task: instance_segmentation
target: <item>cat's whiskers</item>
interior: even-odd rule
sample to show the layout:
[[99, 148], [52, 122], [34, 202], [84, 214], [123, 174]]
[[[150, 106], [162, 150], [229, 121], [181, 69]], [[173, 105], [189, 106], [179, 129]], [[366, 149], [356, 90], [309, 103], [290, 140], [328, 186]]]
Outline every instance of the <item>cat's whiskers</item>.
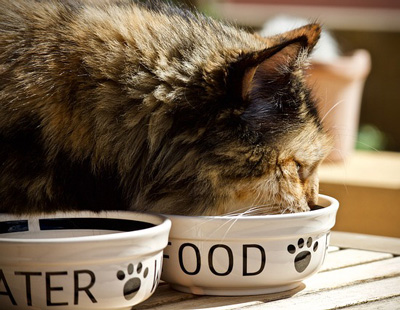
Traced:
[[289, 211], [293, 210], [292, 209], [292, 207], [288, 206], [287, 207], [283, 209], [281, 207], [281, 211], [280, 214], [282, 214], [293, 213]]
[[[227, 225], [230, 224], [228, 228], [226, 230], [224, 234], [221, 239], [222, 242], [233, 226], [240, 217], [244, 215], [247, 211], [246, 209], [245, 211], [240, 213], [234, 214], [226, 214], [222, 215], [222, 217], [226, 217], [229, 219], [228, 220], [217, 228], [214, 232], [215, 233], [217, 232]], [[217, 218], [211, 218], [207, 221], [204, 221], [204, 222], [200, 224], [203, 225], [210, 222], [211, 221], [217, 220]], [[213, 234], [210, 234], [209, 238], [211, 239], [211, 238]]]
[[344, 102], [344, 100], [341, 100], [339, 101], [331, 107], [321, 119], [321, 122], [323, 122], [326, 117], [340, 104]]
[[231, 221], [232, 222], [221, 239], [221, 240], [225, 240], [226, 236], [232, 228], [233, 226], [240, 218], [245, 216], [249, 214], [247, 213], [252, 213], [254, 209], [258, 208], [256, 207], [251, 207], [243, 212], [236, 215], [231, 219], [227, 222], [227, 223]]
[[253, 201], [250, 205], [252, 209], [253, 208], [255, 207], [262, 201], [263, 201], [265, 193], [265, 192], [259, 189], [257, 191], [257, 195], [255, 197]]
[[231, 219], [226, 223], [231, 222], [232, 222], [228, 228], [225, 232], [221, 239], [221, 241], [225, 240], [226, 236], [232, 228], [233, 226], [241, 216], [242, 215], [237, 215], [239, 216], [234, 216], [236, 217]]
[[[226, 230], [221, 240], [224, 240], [229, 232], [235, 224], [241, 217], [250, 216], [254, 214], [254, 213], [258, 214], [260, 210], [264, 210], [265, 205], [258, 205], [260, 206], [255, 206], [240, 208], [223, 215], [223, 217], [227, 217], [230, 219], [219, 227], [218, 227], [216, 231], [220, 230], [220, 229], [228, 224], [229, 224], [229, 226]], [[257, 200], [257, 197], [262, 196], [258, 194], [255, 200]], [[261, 214], [266, 214], [263, 212], [261, 212]], [[243, 212], [239, 212], [239, 211], [243, 210]], [[274, 206], [270, 206], [268, 207], [272, 207]]]
[[247, 206], [239, 209], [236, 209], [230, 212], [223, 214], [222, 217], [229, 217], [245, 215], [246, 214], [252, 212], [252, 210], [257, 208], [257, 206], [250, 206], [252, 207]]
[[[343, 128], [341, 133], [335, 133], [335, 136], [345, 137], [349, 137], [355, 139], [355, 142], [364, 146], [374, 151], [380, 152], [379, 151], [379, 149], [377, 149], [371, 145], [368, 144], [363, 142], [358, 139], [358, 135], [357, 133], [352, 135], [346, 132], [345, 133], [346, 129], [347, 128]], [[333, 128], [337, 130], [340, 127], [335, 126], [335, 127]], [[339, 150], [335, 148], [332, 150], [334, 150], [338, 151]]]

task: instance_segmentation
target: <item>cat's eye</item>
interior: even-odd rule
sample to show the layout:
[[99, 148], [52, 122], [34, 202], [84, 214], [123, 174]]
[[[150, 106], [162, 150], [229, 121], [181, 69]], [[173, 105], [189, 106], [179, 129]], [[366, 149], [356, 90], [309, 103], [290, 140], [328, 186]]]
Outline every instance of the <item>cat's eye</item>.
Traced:
[[299, 172], [302, 167], [302, 166], [299, 162], [295, 161], [297, 171]]

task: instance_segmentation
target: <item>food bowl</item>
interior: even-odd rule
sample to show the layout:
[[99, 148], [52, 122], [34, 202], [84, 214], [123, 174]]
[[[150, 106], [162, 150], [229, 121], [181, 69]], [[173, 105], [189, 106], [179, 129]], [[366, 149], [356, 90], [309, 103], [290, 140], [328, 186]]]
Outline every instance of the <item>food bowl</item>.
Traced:
[[300, 213], [276, 215], [252, 216], [188, 216], [168, 215], [172, 222], [172, 227], [168, 244], [164, 252], [164, 265], [161, 279], [169, 283], [171, 287], [179, 291], [202, 295], [251, 295], [273, 293], [292, 289], [300, 285], [303, 280], [318, 271], [324, 260], [329, 242], [330, 229], [335, 225], [335, 219], [339, 204], [337, 200], [328, 196], [320, 195], [318, 205], [323, 207], [316, 210]]
[[163, 250], [167, 244], [171, 221], [162, 216], [130, 212], [107, 211], [98, 213], [86, 212], [63, 213], [35, 216], [19, 216], [0, 214], [0, 309], [128, 309], [148, 298], [156, 289], [161, 273]]

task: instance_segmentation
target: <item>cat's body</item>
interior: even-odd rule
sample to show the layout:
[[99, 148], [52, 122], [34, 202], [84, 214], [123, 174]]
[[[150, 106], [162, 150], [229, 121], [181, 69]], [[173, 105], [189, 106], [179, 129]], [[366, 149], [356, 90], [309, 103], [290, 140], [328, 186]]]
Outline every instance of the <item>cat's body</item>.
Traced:
[[283, 35], [265, 39], [197, 14], [168, 6], [143, 6], [129, 2], [64, 4], [54, 1], [0, 1], [0, 20], [0, 212], [26, 213], [76, 209], [127, 209], [182, 214], [219, 214], [256, 206], [264, 213], [305, 211], [316, 199], [318, 184], [315, 170], [328, 151], [326, 138], [308, 90], [303, 84], [302, 63], [317, 41], [320, 30], [316, 24]]

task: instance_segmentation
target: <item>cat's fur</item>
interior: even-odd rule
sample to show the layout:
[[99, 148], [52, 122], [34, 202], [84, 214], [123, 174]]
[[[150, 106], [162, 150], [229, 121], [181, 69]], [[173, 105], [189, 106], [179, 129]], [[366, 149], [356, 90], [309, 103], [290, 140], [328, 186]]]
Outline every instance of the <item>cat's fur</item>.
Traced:
[[317, 167], [330, 149], [309, 91], [304, 84], [303, 68], [306, 58], [319, 38], [320, 28], [316, 23], [278, 36], [266, 39], [196, 13], [160, 3], [141, 5], [126, 1], [78, 1], [0, 1], [0, 212], [26, 213], [76, 209], [126, 209], [181, 214], [219, 214], [252, 208], [262, 213], [296, 212], [308, 210], [308, 205], [315, 203], [318, 190]]

